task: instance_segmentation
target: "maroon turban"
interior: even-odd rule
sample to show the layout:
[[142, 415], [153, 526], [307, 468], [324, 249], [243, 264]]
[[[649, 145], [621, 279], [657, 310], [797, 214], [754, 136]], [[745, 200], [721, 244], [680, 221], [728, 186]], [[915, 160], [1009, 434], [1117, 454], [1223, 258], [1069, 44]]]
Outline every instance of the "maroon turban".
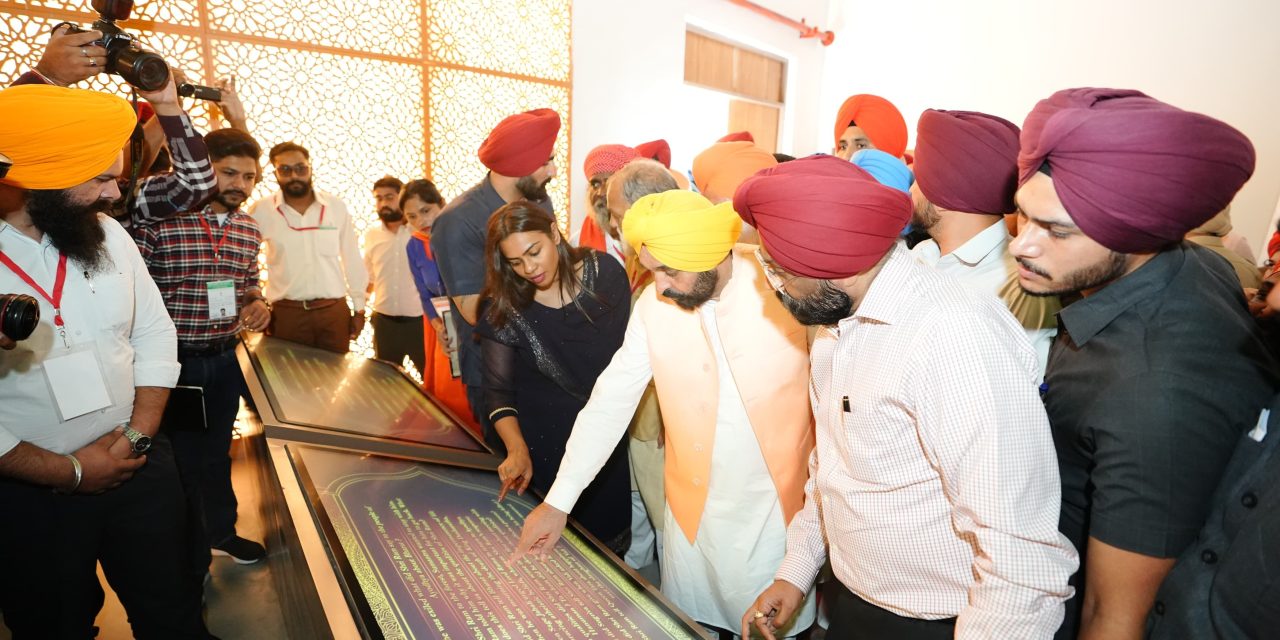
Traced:
[[607, 144], [595, 147], [588, 153], [584, 162], [584, 171], [588, 180], [598, 174], [606, 173], [611, 174], [617, 171], [630, 161], [640, 157], [635, 149], [622, 144]]
[[491, 132], [479, 149], [478, 154], [482, 163], [493, 172], [510, 177], [523, 177], [531, 174], [547, 162], [552, 155], [557, 135], [561, 126], [560, 116], [553, 110], [544, 108], [513, 115], [502, 120]]
[[640, 157], [654, 159], [669, 169], [671, 165], [671, 149], [668, 143], [664, 138], [636, 145], [635, 150]]
[[943, 209], [977, 214], [1007, 214], [1015, 211], [1014, 194], [1017, 188], [1019, 139], [1019, 129], [1013, 123], [998, 117], [981, 113], [962, 111], [943, 111], [930, 109], [922, 113], [918, 122], [914, 169], [917, 184], [928, 201]]
[[744, 130], [727, 134], [718, 139], [717, 142], [731, 142], [744, 141], [754, 143], [754, 136], [748, 131]]
[[765, 169], [748, 179], [738, 188], [733, 201], [734, 208], [743, 220], [757, 229], [764, 244], [777, 263], [791, 273], [818, 279], [844, 278], [863, 272], [877, 263], [893, 245], [912, 214], [912, 199], [904, 192], [883, 185], [860, 167], [835, 156], [815, 155]]
[[1253, 146], [1243, 134], [1219, 120], [1182, 110], [1132, 90], [1081, 88], [1059, 91], [1036, 105], [1024, 123], [1018, 162], [1022, 185], [1047, 161], [1056, 193], [1071, 218], [1087, 236], [1115, 252], [1128, 253], [1155, 251], [1176, 242], [1230, 204], [1237, 191], [1251, 176], [1256, 161]]

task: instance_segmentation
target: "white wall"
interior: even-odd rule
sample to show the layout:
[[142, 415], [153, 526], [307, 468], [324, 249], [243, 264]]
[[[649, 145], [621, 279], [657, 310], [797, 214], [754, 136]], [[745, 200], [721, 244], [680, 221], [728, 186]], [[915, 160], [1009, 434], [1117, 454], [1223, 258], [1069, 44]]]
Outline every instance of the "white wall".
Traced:
[[851, 93], [875, 93], [890, 99], [905, 113], [914, 143], [915, 120], [925, 108], [980, 110], [1021, 123], [1036, 101], [1061, 88], [1084, 86], [1134, 88], [1184, 109], [1205, 113], [1237, 127], [1253, 141], [1258, 155], [1256, 172], [1234, 202], [1233, 219], [1236, 229], [1247, 236], [1255, 250], [1261, 250], [1270, 233], [1269, 224], [1280, 193], [1280, 17], [1280, 3], [1275, 0], [1075, 0], [1068, 2], [1028, 2], [1024, 0], [899, 0], [892, 2], [832, 0], [829, 21], [836, 32], [835, 44], [828, 48], [822, 80], [816, 148], [824, 151], [830, 147], [830, 130], [839, 104]]
[[[588, 151], [599, 144], [618, 143], [631, 145], [664, 137], [673, 147], [673, 168], [684, 171], [690, 167], [694, 156], [726, 132], [729, 100], [724, 94], [684, 85], [684, 37], [687, 24], [788, 60], [788, 82], [778, 151], [808, 153], [817, 131], [825, 128], [811, 116], [819, 111], [824, 47], [814, 39], [800, 40], [798, 32], [723, 0], [576, 0], [573, 4], [573, 88], [571, 166], [559, 169], [573, 172], [571, 227], [575, 232], [588, 212], [582, 164]], [[797, 20], [802, 18], [825, 29], [828, 0], [756, 0], [761, 4]]]

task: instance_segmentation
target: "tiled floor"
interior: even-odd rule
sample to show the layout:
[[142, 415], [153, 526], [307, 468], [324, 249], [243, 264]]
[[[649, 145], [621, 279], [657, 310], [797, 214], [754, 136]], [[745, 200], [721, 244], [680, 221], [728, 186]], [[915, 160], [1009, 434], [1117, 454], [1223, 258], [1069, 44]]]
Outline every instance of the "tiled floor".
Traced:
[[[287, 636], [271, 574], [266, 560], [253, 565], [240, 565], [225, 557], [214, 557], [211, 569], [212, 578], [206, 587], [207, 609], [207, 625], [211, 632], [223, 640], [284, 640]], [[237, 530], [240, 535], [261, 542], [263, 534], [257, 499], [254, 490], [252, 470], [248, 468], [241, 441], [235, 440], [231, 450], [233, 459], [232, 476], [239, 502]], [[106, 602], [96, 622], [100, 630], [98, 637], [103, 640], [127, 640], [133, 637], [121, 604], [103, 581], [107, 596]], [[11, 640], [8, 630], [0, 623], [0, 640]]]

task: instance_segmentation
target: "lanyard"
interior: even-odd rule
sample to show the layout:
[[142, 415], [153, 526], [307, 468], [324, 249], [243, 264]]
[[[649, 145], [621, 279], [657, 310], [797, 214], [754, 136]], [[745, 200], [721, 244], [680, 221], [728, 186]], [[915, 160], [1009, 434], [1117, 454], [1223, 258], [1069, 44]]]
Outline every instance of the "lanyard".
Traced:
[[228, 218], [227, 223], [222, 226], [222, 233], [220, 238], [215, 243], [213, 232], [211, 227], [202, 213], [198, 218], [206, 232], [213, 247], [213, 251], [215, 262], [220, 262], [220, 254], [221, 248], [227, 237], [230, 226], [230, 219]]
[[277, 206], [276, 210], [285, 220], [287, 226], [291, 229], [297, 231], [311, 231], [323, 229], [323, 224], [325, 212], [325, 206], [322, 204], [320, 211], [318, 224], [316, 226], [304, 227], [296, 227], [289, 221], [287, 216], [280, 206]]
[[4, 252], [0, 250], [0, 261], [54, 307], [54, 323], [65, 344], [66, 338], [64, 323], [61, 312], [61, 304], [67, 271], [67, 255], [60, 254], [53, 291], [52, 296], [38, 285], [28, 273], [9, 258]]

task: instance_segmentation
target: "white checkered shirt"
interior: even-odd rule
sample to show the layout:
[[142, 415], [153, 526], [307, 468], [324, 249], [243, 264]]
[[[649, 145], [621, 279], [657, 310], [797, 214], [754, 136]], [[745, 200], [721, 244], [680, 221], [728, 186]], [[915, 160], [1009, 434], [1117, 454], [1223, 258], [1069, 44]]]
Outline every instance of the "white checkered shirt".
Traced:
[[899, 615], [922, 619], [958, 617], [956, 638], [1051, 638], [1063, 619], [1063, 602], [1073, 594], [1066, 581], [1078, 566], [1078, 555], [1058, 529], [1060, 482], [1049, 424], [1038, 394], [1036, 358], [1020, 325], [995, 297], [968, 292], [956, 279], [917, 263], [905, 249], [896, 246], [853, 316], [820, 333], [812, 349], [812, 398], [817, 426], [817, 446], [811, 458], [805, 506], [789, 525], [787, 556], [776, 576], [804, 589], [813, 581], [829, 551], [837, 578], [861, 598]]

